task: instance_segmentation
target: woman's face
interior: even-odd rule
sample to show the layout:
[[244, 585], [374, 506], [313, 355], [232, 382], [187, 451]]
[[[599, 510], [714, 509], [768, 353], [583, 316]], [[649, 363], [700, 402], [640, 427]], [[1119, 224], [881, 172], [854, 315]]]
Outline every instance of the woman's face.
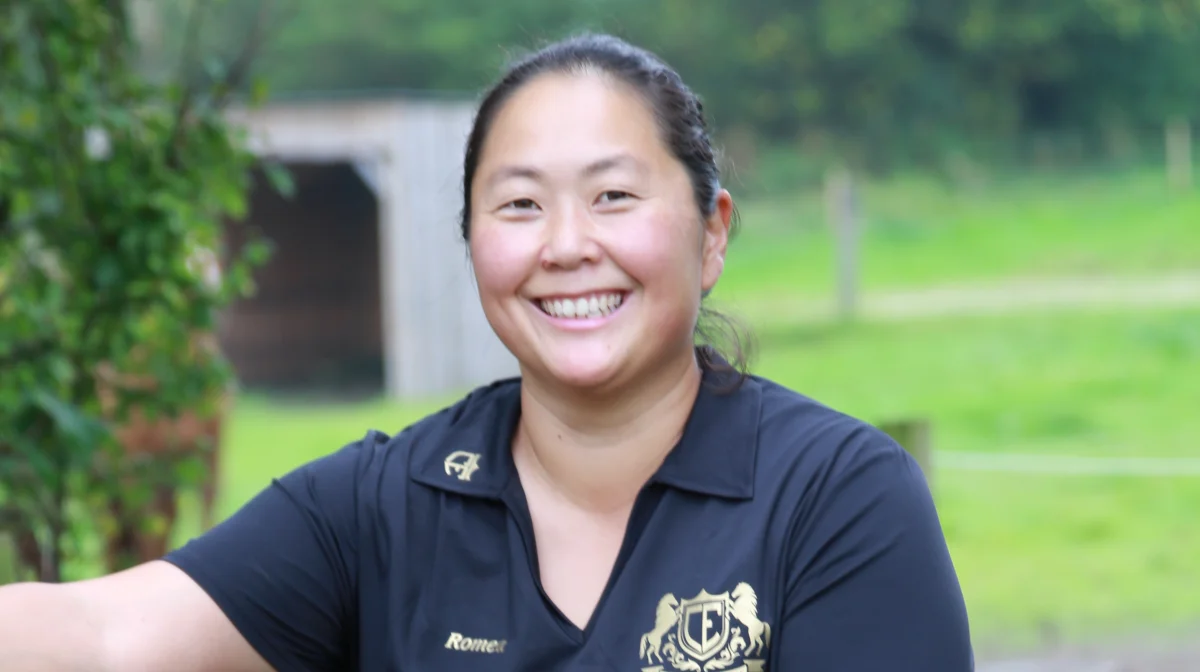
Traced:
[[541, 75], [518, 89], [498, 111], [482, 149], [471, 193], [470, 249], [483, 309], [496, 333], [518, 359], [526, 376], [540, 376], [577, 388], [600, 389], [619, 384], [692, 357], [693, 333], [703, 291], [715, 286], [723, 268], [732, 204], [728, 194], [722, 190], [715, 214], [702, 222], [687, 171], [664, 145], [651, 110], [633, 90], [602, 75]]

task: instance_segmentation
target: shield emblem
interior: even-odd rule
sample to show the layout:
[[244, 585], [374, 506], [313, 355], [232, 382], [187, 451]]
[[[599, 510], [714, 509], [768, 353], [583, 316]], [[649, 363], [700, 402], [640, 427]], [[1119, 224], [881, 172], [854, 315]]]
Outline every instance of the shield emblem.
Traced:
[[713, 596], [702, 590], [695, 598], [680, 601], [677, 628], [677, 639], [683, 652], [697, 661], [703, 661], [717, 654], [729, 641], [728, 592]]

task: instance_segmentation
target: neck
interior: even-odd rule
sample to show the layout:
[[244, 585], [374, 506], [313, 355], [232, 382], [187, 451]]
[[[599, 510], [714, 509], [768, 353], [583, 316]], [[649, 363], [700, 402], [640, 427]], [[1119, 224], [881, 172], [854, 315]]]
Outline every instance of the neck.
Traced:
[[698, 392], [702, 374], [693, 356], [674, 362], [646, 377], [655, 382], [637, 388], [611, 392], [602, 397], [584, 398], [555, 389], [548, 389], [529, 379], [523, 380], [521, 418], [514, 446], [514, 457], [525, 476], [541, 479], [568, 500], [583, 509], [600, 513], [625, 511], [631, 506], [639, 491], [680, 439]]

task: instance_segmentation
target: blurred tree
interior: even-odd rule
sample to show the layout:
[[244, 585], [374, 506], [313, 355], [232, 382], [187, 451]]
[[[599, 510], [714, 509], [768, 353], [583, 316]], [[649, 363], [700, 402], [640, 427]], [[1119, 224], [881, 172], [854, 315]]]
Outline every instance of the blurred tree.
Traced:
[[[339, 3], [293, 0], [295, 18], [261, 63], [280, 92], [380, 89], [475, 92], [495, 75], [510, 49], [526, 48], [586, 27], [614, 32], [662, 53], [704, 97], [718, 128], [750, 127], [776, 144], [814, 134], [840, 139], [843, 151], [898, 153], [935, 162], [946, 147], [982, 142], [1001, 149], [1023, 134], [1100, 131], [1116, 125], [1159, 134], [1166, 114], [1200, 115], [1200, 0], [886, 0], [578, 0], [574, 2], [523, 0], [495, 3], [482, 0], [349, 0]], [[244, 23], [234, 2], [227, 5], [229, 31]]]
[[[0, 8], [0, 289], [0, 530], [16, 534], [26, 558], [38, 559], [40, 580], [61, 581], [65, 564], [83, 552], [71, 532], [89, 527], [86, 514], [109, 510], [114, 497], [137, 509], [157, 479], [187, 480], [196, 474], [178, 465], [138, 464], [123, 457], [108, 428], [124, 420], [133, 404], [146, 417], [174, 416], [186, 409], [207, 412], [204, 404], [226, 385], [230, 371], [218, 354], [196, 349], [193, 334], [212, 329], [216, 309], [251, 290], [250, 267], [263, 261], [267, 251], [261, 240], [229, 255], [222, 282], [208, 285], [196, 260], [207, 251], [220, 251], [222, 218], [242, 216], [253, 158], [223, 118], [222, 108], [242, 82], [262, 36], [260, 30], [228, 68], [213, 68], [208, 82], [150, 84], [132, 68], [131, 22], [122, 3], [105, 0], [27, 0]], [[101, 405], [98, 372], [105, 369], [154, 377], [152, 390], [109, 386], [112, 404]], [[196, 58], [195, 34], [205, 2], [197, 2], [183, 55]]]

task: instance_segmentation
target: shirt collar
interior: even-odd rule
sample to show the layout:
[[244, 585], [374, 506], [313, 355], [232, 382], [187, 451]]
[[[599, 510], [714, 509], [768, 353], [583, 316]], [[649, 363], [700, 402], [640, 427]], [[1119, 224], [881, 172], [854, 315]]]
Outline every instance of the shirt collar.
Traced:
[[[760, 381], [750, 376], [733, 389], [723, 389], [725, 375], [707, 372], [680, 441], [650, 481], [703, 495], [746, 500], [753, 496], [762, 391]], [[512, 377], [479, 389], [457, 404], [441, 412], [449, 423], [448, 430], [413, 439], [411, 472], [413, 480], [438, 489], [478, 497], [498, 499], [516, 474], [510, 447], [520, 414], [520, 380]]]
[[707, 372], [680, 441], [668, 455], [652, 480], [676, 488], [706, 495], [735, 499], [748, 499], [753, 497], [761, 411], [762, 389], [758, 380], [749, 377], [731, 390], [725, 374]]
[[475, 390], [462, 400], [437, 414], [446, 417], [440, 423], [436, 417], [427, 437], [416, 437], [412, 446], [411, 475], [416, 481], [443, 490], [473, 496], [498, 499], [516, 472], [510, 448], [520, 415], [520, 378], [508, 378]]

